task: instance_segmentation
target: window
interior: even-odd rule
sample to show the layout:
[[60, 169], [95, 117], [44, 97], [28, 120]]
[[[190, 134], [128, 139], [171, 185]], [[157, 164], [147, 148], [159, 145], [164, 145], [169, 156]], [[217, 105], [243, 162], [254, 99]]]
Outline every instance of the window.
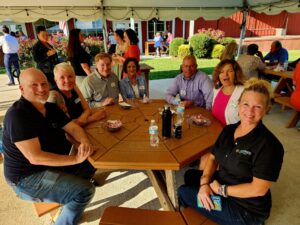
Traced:
[[100, 20], [85, 22], [87, 21], [81, 21], [77, 19], [75, 21], [75, 27], [81, 29], [81, 32], [85, 34], [87, 36], [102, 36], [102, 21]]
[[[130, 28], [130, 21], [122, 21], [120, 22], [114, 22], [114, 30], [120, 29], [124, 31], [125, 31], [125, 30]], [[134, 24], [136, 34], [138, 34], [138, 23], [137, 22], [135, 23]]]
[[155, 19], [153, 19], [149, 21], [148, 22], [148, 39], [154, 39], [156, 31], [157, 32], [161, 32], [161, 33], [165, 32], [165, 22], [163, 21], [158, 21], [158, 20], [154, 18]]

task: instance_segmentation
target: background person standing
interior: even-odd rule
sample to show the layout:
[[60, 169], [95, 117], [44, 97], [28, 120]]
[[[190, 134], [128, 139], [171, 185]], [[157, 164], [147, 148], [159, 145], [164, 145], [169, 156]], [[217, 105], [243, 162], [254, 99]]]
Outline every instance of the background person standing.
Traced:
[[0, 45], [2, 48], [4, 55], [4, 63], [7, 74], [9, 79], [9, 83], [7, 85], [12, 86], [10, 85], [15, 85], [14, 79], [12, 71], [12, 65], [16, 68], [17, 77], [19, 77], [20, 73], [19, 61], [18, 56], [19, 45], [18, 40], [9, 33], [9, 29], [8, 27], [4, 25], [2, 29], [2, 31], [4, 34], [4, 36], [0, 37]]
[[37, 64], [37, 68], [41, 70], [46, 76], [48, 81], [50, 84], [50, 88], [53, 89], [56, 85], [54, 78], [53, 70], [55, 65], [59, 63], [58, 56], [58, 55], [55, 49], [48, 42], [48, 34], [45, 27], [43, 26], [38, 26], [36, 32], [37, 30], [38, 39], [37, 43], [33, 46], [33, 58], [34, 60]]
[[91, 60], [92, 58], [89, 53], [88, 54], [84, 48], [83, 48], [82, 44], [84, 41], [84, 35], [81, 31], [80, 29], [73, 29], [70, 31], [67, 51], [68, 59], [73, 67], [75, 71], [76, 77], [76, 83], [79, 88], [80, 88], [82, 83], [84, 79], [85, 78], [92, 73], [90, 66], [91, 66]]

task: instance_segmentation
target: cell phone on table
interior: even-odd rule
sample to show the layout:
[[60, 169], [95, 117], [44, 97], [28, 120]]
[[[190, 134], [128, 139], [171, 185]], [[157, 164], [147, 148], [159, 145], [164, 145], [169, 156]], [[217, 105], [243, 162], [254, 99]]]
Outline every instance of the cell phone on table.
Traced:
[[[222, 211], [221, 198], [220, 196], [212, 195], [211, 194], [211, 199], [214, 205], [214, 206], [213, 210], [220, 211]], [[197, 206], [200, 208], [204, 208], [204, 207], [201, 201], [198, 196], [197, 194]]]

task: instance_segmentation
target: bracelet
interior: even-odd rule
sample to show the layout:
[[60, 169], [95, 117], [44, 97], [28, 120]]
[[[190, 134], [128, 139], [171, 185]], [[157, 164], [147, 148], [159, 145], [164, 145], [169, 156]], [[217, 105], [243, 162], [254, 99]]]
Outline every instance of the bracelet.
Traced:
[[227, 198], [228, 197], [227, 188], [229, 186], [225, 185], [224, 186], [224, 197]]
[[200, 188], [201, 187], [205, 185], [209, 185], [209, 183], [202, 183], [204, 184], [200, 184]]
[[226, 198], [228, 197], [227, 192], [227, 185], [221, 185], [218, 189], [218, 194]]

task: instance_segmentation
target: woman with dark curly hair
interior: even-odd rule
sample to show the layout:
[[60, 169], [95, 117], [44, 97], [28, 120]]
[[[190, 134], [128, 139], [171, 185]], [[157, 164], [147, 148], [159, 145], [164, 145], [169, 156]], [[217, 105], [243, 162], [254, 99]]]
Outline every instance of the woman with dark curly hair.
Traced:
[[91, 57], [85, 50], [82, 46], [82, 44], [84, 40], [84, 36], [80, 29], [72, 29], [70, 32], [69, 36], [69, 40], [67, 50], [68, 59], [73, 67], [75, 71], [76, 77], [76, 84], [80, 87], [82, 82], [85, 77], [91, 74], [91, 68], [90, 70], [91, 62]]
[[212, 112], [213, 116], [217, 118], [222, 124], [224, 126], [227, 124], [232, 124], [237, 122], [240, 120], [238, 115], [237, 108], [237, 103], [239, 98], [241, 94], [244, 89], [243, 85], [244, 81], [244, 76], [241, 68], [235, 60], [225, 59], [218, 64], [215, 68], [213, 76], [213, 80], [215, 87], [213, 91], [214, 92], [213, 99], [212, 108]]
[[122, 96], [128, 99], [141, 98], [145, 95], [147, 95], [147, 89], [145, 80], [143, 76], [137, 76], [137, 71], [139, 71], [139, 66], [138, 62], [136, 58], [127, 58], [124, 63], [123, 66], [123, 70], [128, 76], [124, 78], [120, 81], [120, 90], [122, 94]]

